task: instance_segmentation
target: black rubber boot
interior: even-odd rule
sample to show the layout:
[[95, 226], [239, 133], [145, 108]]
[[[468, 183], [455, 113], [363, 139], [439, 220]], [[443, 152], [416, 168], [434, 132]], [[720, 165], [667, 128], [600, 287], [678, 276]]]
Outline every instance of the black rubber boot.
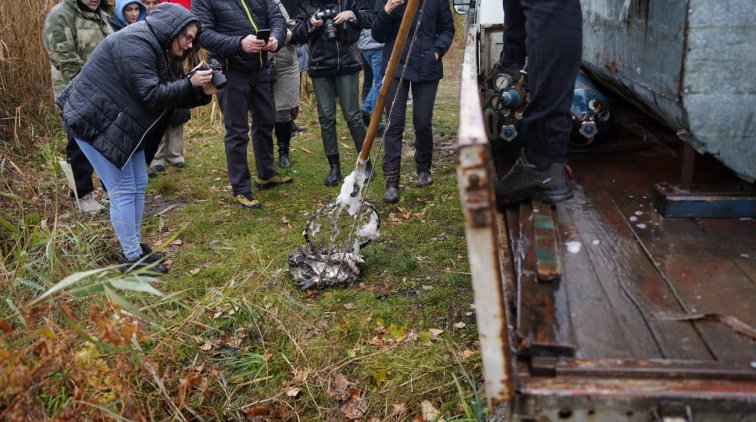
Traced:
[[433, 178], [430, 171], [431, 163], [423, 164], [416, 163], [417, 174], [418, 176], [417, 187], [422, 188], [433, 184]]
[[342, 175], [340, 169], [340, 158], [338, 154], [327, 156], [330, 168], [330, 172], [324, 183], [326, 187], [331, 187], [335, 186], [341, 181]]
[[389, 203], [394, 203], [398, 202], [400, 197], [399, 186], [399, 171], [398, 170], [394, 171], [384, 171], [386, 183], [386, 189], [383, 198], [384, 202]]
[[292, 134], [292, 126], [291, 122], [286, 122], [284, 123], [275, 123], [274, 129], [276, 134], [279, 157], [279, 165], [283, 168], [287, 168], [291, 167], [291, 162], [289, 156], [290, 141]]

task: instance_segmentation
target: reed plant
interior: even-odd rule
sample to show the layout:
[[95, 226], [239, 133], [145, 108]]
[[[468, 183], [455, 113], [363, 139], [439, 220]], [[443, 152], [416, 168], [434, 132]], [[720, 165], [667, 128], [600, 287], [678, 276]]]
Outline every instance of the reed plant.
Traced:
[[0, 1], [0, 143], [10, 143], [17, 148], [22, 148], [38, 142], [60, 128], [54, 109], [50, 75], [50, 64], [42, 42], [43, 25], [48, 12], [57, 2], [54, 0], [30, 0], [26, 1]]

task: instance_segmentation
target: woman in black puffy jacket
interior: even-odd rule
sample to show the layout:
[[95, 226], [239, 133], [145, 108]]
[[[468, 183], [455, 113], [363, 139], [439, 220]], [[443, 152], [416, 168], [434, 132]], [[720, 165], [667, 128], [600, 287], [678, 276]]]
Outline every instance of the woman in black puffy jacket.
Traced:
[[157, 271], [166, 272], [166, 267], [160, 263], [161, 254], [153, 253], [142, 243], [140, 234], [147, 181], [144, 150], [160, 140], [167, 124], [167, 117], [174, 107], [193, 107], [208, 103], [217, 91], [211, 83], [212, 70], [198, 70], [185, 77], [181, 72], [179, 64], [197, 43], [200, 32], [200, 23], [187, 9], [175, 4], [161, 4], [144, 20], [131, 25], [108, 37], [99, 44], [81, 71], [55, 101], [61, 110], [66, 127], [89, 160], [107, 188], [110, 198], [110, 218], [123, 251], [118, 260], [133, 267], [152, 265]]

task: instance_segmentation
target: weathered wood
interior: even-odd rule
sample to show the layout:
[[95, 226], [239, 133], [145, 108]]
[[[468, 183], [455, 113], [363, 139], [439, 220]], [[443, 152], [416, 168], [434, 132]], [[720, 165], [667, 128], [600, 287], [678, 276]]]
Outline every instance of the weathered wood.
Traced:
[[534, 233], [534, 240], [537, 278], [541, 281], [556, 281], [561, 277], [562, 271], [561, 257], [556, 229], [556, 225], [552, 212], [552, 205], [538, 202], [532, 202]]
[[519, 340], [518, 353], [524, 356], [574, 356], [574, 351], [569, 332], [569, 314], [564, 290], [559, 283], [538, 283], [535, 267], [536, 263], [534, 241], [533, 213], [531, 204], [524, 203], [519, 205], [518, 228], [519, 233], [514, 251], [518, 281], [517, 331]]
[[[719, 360], [738, 360], [749, 359], [756, 355], [756, 345], [721, 324], [710, 321], [693, 321], [696, 337], [686, 330], [679, 332], [658, 320], [658, 316], [668, 313], [687, 312], [706, 312], [731, 314], [748, 323], [753, 320], [753, 308], [756, 298], [754, 286], [730, 260], [717, 256], [708, 245], [710, 241], [694, 219], [650, 219], [653, 211], [650, 206], [651, 190], [658, 173], [666, 173], [670, 170], [657, 162], [661, 155], [640, 155], [637, 160], [615, 157], [595, 163], [593, 175], [600, 173], [601, 177], [588, 176], [584, 181], [594, 177], [593, 189], [603, 186], [608, 193], [601, 198], [605, 202], [610, 202], [619, 212], [621, 223], [636, 236], [637, 245], [667, 287], [654, 286], [650, 283], [640, 284], [632, 283], [642, 291], [639, 295], [655, 302], [654, 307], [647, 309], [651, 325], [667, 328], [663, 331], [655, 330], [661, 338], [669, 337], [669, 344], [676, 343], [696, 353], [692, 356], [672, 354], [668, 357], [695, 358], [704, 358], [695, 337], [702, 339], [709, 355]], [[609, 182], [620, 177], [623, 181], [621, 185]], [[710, 285], [711, 280], [716, 280], [716, 285]], [[613, 206], [606, 203], [604, 207]]]
[[[576, 357], [583, 359], [600, 359], [604, 358], [625, 359], [637, 359], [662, 357], [662, 355], [655, 343], [653, 336], [630, 302], [614, 287], [603, 282], [598, 276], [588, 252], [590, 248], [604, 247], [599, 243], [594, 246], [593, 241], [598, 240], [592, 233], [591, 226], [586, 227], [576, 222], [572, 215], [575, 205], [571, 201], [557, 206], [557, 218], [563, 246], [568, 242], [579, 242], [582, 246], [579, 251], [564, 252], [563, 261], [563, 275], [560, 284], [564, 286], [566, 292], [576, 347]], [[579, 192], [576, 201], [581, 200], [583, 193]]]

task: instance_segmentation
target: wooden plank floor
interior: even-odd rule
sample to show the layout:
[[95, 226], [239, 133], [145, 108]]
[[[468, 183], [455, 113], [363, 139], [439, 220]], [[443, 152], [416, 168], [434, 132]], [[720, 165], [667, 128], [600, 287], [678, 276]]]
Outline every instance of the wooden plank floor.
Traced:
[[[650, 147], [618, 151], [571, 154], [569, 160], [574, 170], [577, 197], [556, 207], [563, 258], [563, 277], [554, 293], [555, 318], [569, 325], [558, 327], [557, 336], [567, 336], [576, 346], [576, 357], [583, 359], [653, 359], [662, 358], [743, 363], [752, 361], [756, 355], [756, 341], [738, 332], [715, 316], [732, 318], [756, 328], [756, 221], [745, 219], [716, 220], [696, 219], [664, 219], [655, 212], [651, 204], [654, 182], [678, 182], [679, 168], [674, 136], [629, 107], [619, 120], [615, 138], [621, 146], [622, 137], [648, 140]], [[708, 162], [696, 176], [696, 181], [702, 183], [727, 181], [730, 175]], [[507, 221], [511, 224], [522, 219], [515, 215], [521, 208], [507, 212]], [[568, 251], [567, 242], [579, 242], [580, 250], [574, 246]], [[517, 312], [532, 312], [521, 304]], [[510, 228], [510, 236], [520, 234]]]

